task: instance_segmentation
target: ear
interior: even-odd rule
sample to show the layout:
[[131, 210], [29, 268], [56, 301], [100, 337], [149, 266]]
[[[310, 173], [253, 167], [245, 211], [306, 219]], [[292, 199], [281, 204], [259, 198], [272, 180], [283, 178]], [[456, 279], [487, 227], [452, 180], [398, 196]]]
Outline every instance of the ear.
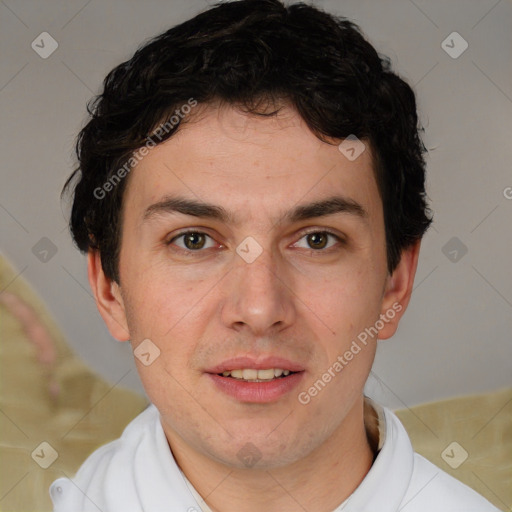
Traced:
[[120, 286], [106, 277], [103, 271], [99, 250], [89, 250], [88, 255], [88, 279], [95, 298], [96, 304], [99, 311], [112, 336], [119, 341], [126, 341], [130, 339], [126, 318], [125, 308], [121, 293]]
[[400, 262], [391, 275], [388, 275], [384, 291], [380, 318], [385, 326], [379, 332], [378, 339], [387, 339], [394, 335], [398, 327], [399, 322], [407, 307], [411, 296], [418, 262], [421, 239], [402, 251]]

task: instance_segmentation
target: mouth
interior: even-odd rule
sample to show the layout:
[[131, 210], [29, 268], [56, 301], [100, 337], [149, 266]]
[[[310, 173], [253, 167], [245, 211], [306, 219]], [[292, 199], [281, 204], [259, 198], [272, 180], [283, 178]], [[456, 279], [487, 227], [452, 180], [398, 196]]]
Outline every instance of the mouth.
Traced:
[[218, 390], [239, 402], [248, 403], [266, 403], [276, 401], [288, 394], [298, 386], [304, 375], [305, 369], [302, 365], [280, 358], [267, 358], [259, 361], [255, 358], [237, 358], [225, 362], [218, 366], [207, 371], [206, 373]]
[[293, 372], [287, 369], [276, 368], [262, 369], [251, 369], [248, 368], [244, 369], [238, 369], [225, 371], [217, 375], [247, 382], [270, 382], [277, 379], [281, 379], [298, 372]]

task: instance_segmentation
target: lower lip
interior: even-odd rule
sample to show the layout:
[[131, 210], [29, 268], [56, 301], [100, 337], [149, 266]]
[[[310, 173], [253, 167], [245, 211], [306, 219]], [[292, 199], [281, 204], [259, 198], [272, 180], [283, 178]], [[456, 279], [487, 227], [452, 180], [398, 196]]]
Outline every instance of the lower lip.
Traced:
[[216, 374], [207, 374], [221, 391], [241, 402], [256, 403], [267, 403], [276, 401], [285, 395], [289, 393], [298, 386], [303, 377], [304, 372], [297, 372], [283, 378], [278, 378], [268, 382], [249, 382], [228, 377], [224, 377]]

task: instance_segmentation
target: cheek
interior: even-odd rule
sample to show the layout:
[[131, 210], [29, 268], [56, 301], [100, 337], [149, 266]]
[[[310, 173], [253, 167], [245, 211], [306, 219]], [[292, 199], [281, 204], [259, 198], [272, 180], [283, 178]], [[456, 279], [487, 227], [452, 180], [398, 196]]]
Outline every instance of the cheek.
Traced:
[[[218, 308], [218, 290], [214, 285], [219, 281], [218, 277], [210, 279], [187, 279], [175, 270], [156, 264], [139, 273], [137, 279], [130, 282], [132, 299], [130, 309], [133, 313], [131, 319], [130, 332], [136, 334], [138, 340], [149, 339], [156, 344], [160, 351], [158, 365], [149, 367], [151, 371], [139, 365], [139, 371], [145, 385], [167, 390], [174, 389], [173, 378], [189, 388], [198, 376], [194, 367], [195, 355], [198, 349], [204, 341], [206, 334], [213, 324], [215, 312]], [[181, 391], [178, 385], [174, 391]], [[166, 377], [170, 380], [166, 385]]]
[[328, 279], [316, 280], [306, 280], [302, 296], [309, 297], [306, 301], [313, 315], [317, 316], [325, 325], [333, 336], [342, 345], [369, 325], [374, 323], [379, 314], [380, 309], [382, 286], [380, 281], [374, 272], [368, 270], [368, 265], [362, 264], [331, 271]]
[[127, 286], [130, 298], [130, 310], [133, 326], [139, 335], [160, 339], [172, 335], [173, 331], [185, 323], [190, 323], [190, 319], [197, 315], [196, 309], [200, 309], [200, 300], [207, 292], [207, 284], [200, 280], [191, 282], [180, 277], [179, 273], [162, 265], [156, 264], [132, 274]]

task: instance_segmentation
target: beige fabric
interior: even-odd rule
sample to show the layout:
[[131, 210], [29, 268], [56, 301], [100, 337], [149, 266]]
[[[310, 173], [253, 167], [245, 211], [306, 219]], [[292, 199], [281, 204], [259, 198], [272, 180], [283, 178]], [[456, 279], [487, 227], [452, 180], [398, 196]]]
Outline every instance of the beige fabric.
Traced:
[[[98, 447], [118, 437], [126, 425], [146, 407], [147, 399], [108, 383], [95, 374], [74, 355], [40, 299], [5, 259], [0, 257], [0, 512], [48, 512], [52, 509], [48, 489], [51, 482], [60, 476], [72, 476], [88, 455]], [[502, 510], [512, 509], [511, 483], [512, 479], [512, 389], [473, 397], [466, 397], [396, 412], [410, 434], [415, 449], [440, 467], [474, 488]], [[457, 469], [451, 469], [440, 454], [451, 441], [456, 441], [469, 452], [468, 459]], [[33, 459], [31, 455], [41, 442], [47, 442], [57, 451], [58, 457], [48, 469], [43, 469], [34, 460], [44, 461], [50, 450], [43, 448], [46, 457], [41, 457], [41, 447], [36, 450]]]
[[[146, 399], [134, 393], [120, 389], [98, 377], [72, 353], [58, 328], [41, 301], [24, 280], [10, 265], [0, 256], [0, 512], [44, 512], [53, 510], [48, 490], [52, 480], [65, 475], [71, 476], [90, 453], [103, 444], [118, 437], [128, 422], [140, 413], [147, 404]], [[32, 452], [45, 440], [57, 451], [58, 457], [48, 469], [43, 469], [31, 457]], [[53, 362], [45, 340], [49, 338], [55, 346], [55, 358]], [[47, 449], [44, 457], [35, 457], [42, 454], [40, 448], [33, 457], [43, 462], [50, 453]], [[15, 298], [21, 299], [26, 308], [21, 308]], [[14, 308], [22, 319], [11, 313]]]
[[[512, 388], [487, 394], [461, 397], [449, 400], [430, 403], [395, 412], [408, 432], [414, 449], [440, 468], [471, 487], [484, 496], [500, 510], [512, 510]], [[466, 460], [458, 467], [454, 468], [465, 456], [463, 449], [468, 454]]]

